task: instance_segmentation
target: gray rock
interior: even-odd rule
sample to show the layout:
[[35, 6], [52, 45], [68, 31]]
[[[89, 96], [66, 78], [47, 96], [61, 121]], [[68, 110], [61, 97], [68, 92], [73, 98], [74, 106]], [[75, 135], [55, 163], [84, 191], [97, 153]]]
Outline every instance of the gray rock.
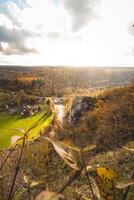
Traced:
[[78, 123], [80, 119], [82, 115], [82, 114], [88, 111], [92, 111], [95, 105], [96, 101], [96, 99], [92, 97], [84, 96], [78, 96], [76, 97], [75, 97], [73, 101], [70, 109], [67, 114], [67, 119], [70, 125], [73, 125], [77, 123], [77, 121]]

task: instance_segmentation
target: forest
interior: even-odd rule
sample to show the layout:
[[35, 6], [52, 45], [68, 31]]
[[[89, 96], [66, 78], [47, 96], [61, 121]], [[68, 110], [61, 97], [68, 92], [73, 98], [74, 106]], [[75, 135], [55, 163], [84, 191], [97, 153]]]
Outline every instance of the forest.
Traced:
[[[30, 94], [50, 96], [56, 95], [59, 96], [71, 93], [73, 93], [77, 90], [78, 91], [83, 90], [87, 90], [98, 89], [108, 87], [121, 86], [129, 83], [133, 81], [134, 73], [134, 68], [95, 68], [82, 67], [76, 68], [72, 67], [29, 67], [31, 68], [25, 67], [4, 67], [0, 69], [0, 88], [7, 90], [13, 91], [15, 92], [21, 89], [25, 90], [25, 92]], [[11, 73], [9, 78], [8, 73]]]

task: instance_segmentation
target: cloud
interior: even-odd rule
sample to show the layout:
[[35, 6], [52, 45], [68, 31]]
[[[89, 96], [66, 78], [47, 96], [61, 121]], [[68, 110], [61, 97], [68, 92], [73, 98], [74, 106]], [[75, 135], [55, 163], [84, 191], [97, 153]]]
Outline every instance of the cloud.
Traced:
[[4, 26], [0, 26], [0, 42], [6, 43], [8, 44], [7, 48], [2, 48], [2, 51], [0, 48], [0, 51], [4, 54], [8, 55], [13, 54], [18, 54], [33, 53], [37, 52], [36, 50], [32, 48], [28, 48], [25, 43], [25, 42], [29, 37], [33, 37], [35, 35], [32, 33], [28, 32], [24, 30], [18, 29], [17, 28], [9, 29], [8, 28]]
[[77, 31], [79, 30], [87, 24], [89, 23], [90, 19], [94, 16], [95, 16], [94, 10], [96, 2], [96, 0], [65, 0], [64, 2], [64, 6], [66, 10], [67, 10], [71, 17], [72, 23], [72, 27], [73, 31]]
[[[134, 29], [132, 25], [133, 23], [129, 26], [130, 22], [133, 22], [134, 18], [134, 14], [133, 10], [134, 0], [129, 0], [125, 1], [119, 0], [62, 0], [0, 0], [0, 62], [22, 63], [35, 64], [42, 63], [56, 65], [56, 64], [73, 65], [117, 65], [121, 63], [134, 63], [134, 56], [133, 52], [134, 40]], [[126, 52], [131, 52], [128, 56]]]
[[[17, 5], [17, 4], [14, 3], [9, 1], [7, 1], [0, 4], [0, 46], [0, 52], [5, 55], [18, 54], [23, 55], [21, 54], [36, 53], [38, 51], [33, 48], [29, 48], [27, 45], [27, 40], [30, 38], [35, 38], [33, 37], [38, 36], [37, 34], [29, 30], [23, 29], [20, 22], [19, 23], [19, 18], [22, 14], [23, 10], [22, 12]], [[2, 43], [5, 44], [7, 44], [4, 49]]]
[[11, 20], [14, 25], [19, 25], [18, 18], [21, 14], [21, 10], [18, 5], [14, 3], [11, 1], [4, 1], [6, 2], [2, 2], [0, 5], [0, 13], [4, 14], [7, 17]]
[[59, 39], [61, 37], [61, 33], [52, 31], [53, 32], [48, 32], [47, 35], [50, 39], [55, 40]]
[[4, 26], [9, 28], [9, 29], [13, 28], [13, 24], [11, 20], [5, 15], [0, 13], [0, 26]]

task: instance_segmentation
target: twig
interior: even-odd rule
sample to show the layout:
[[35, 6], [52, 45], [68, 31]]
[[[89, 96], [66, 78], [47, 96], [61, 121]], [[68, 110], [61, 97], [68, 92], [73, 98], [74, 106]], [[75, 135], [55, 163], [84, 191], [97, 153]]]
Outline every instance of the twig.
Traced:
[[[127, 200], [127, 198], [131, 188], [131, 186], [128, 186], [125, 192], [123, 200]], [[134, 177], [134, 172], [131, 178], [133, 179]]]
[[[25, 180], [26, 186], [27, 189], [25, 190], [27, 191], [29, 200], [31, 200], [31, 190], [29, 180], [26, 182]], [[25, 176], [22, 169], [20, 167], [20, 173], [21, 171], [23, 178]], [[25, 144], [25, 146], [26, 146], [26, 145]]]
[[8, 159], [15, 149], [17, 145], [15, 145], [13, 149], [11, 149], [8, 155], [7, 155], [0, 168], [0, 172], [2, 170]]
[[67, 182], [66, 184], [65, 182], [65, 186], [64, 184], [61, 189], [59, 189], [57, 193], [62, 193], [74, 180], [78, 178], [81, 173], [83, 169], [83, 167], [79, 170], [75, 171], [73, 176], [71, 176]]
[[116, 200], [116, 194], [114, 184], [113, 184], [112, 188], [113, 196], [114, 200]]
[[127, 187], [127, 188], [125, 192], [123, 200], [127, 200], [127, 197], [131, 188], [131, 186]]
[[18, 158], [17, 164], [15, 168], [15, 171], [13, 179], [10, 190], [9, 195], [7, 200], [11, 200], [13, 196], [12, 197], [14, 187], [18, 173], [20, 169], [20, 164], [22, 156], [26, 141], [27, 137], [29, 132], [37, 126], [41, 120], [37, 120], [39, 121], [37, 122], [33, 125], [26, 131], [24, 135], [22, 144]]
[[96, 200], [96, 198], [93, 191], [91, 181], [87, 170], [84, 157], [83, 152], [81, 147], [81, 153], [83, 164], [87, 178], [92, 195], [93, 199], [94, 200]]
[[10, 190], [9, 195], [7, 200], [11, 200], [12, 199], [12, 195], [15, 183], [20, 167], [20, 164], [22, 156], [23, 150], [25, 145], [26, 137], [27, 136], [25, 133], [23, 141], [19, 155], [17, 165], [15, 168], [15, 171], [13, 179]]
[[29, 200], [31, 200], [31, 189], [28, 183], [27, 193], [28, 193]]

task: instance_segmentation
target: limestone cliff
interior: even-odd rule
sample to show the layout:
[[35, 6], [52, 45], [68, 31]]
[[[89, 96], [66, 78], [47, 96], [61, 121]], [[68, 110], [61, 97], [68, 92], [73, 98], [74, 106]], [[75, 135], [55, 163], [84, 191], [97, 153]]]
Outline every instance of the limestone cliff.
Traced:
[[75, 123], [79, 122], [80, 118], [81, 118], [82, 114], [88, 111], [92, 111], [95, 105], [96, 101], [96, 99], [92, 97], [84, 96], [78, 96], [74, 98], [72, 102], [72, 104], [69, 111], [67, 113], [66, 118], [70, 125], [77, 124]]

